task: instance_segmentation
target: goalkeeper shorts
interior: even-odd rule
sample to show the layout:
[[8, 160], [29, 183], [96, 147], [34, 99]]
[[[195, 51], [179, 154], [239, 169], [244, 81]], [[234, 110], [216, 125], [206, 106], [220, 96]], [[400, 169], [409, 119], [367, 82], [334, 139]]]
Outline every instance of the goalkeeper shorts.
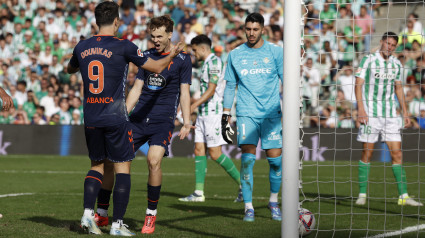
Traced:
[[359, 129], [357, 140], [361, 142], [374, 143], [378, 141], [379, 135], [381, 135], [381, 141], [397, 141], [401, 142], [401, 136], [400, 132], [401, 126], [399, 118], [386, 118], [380, 117], [382, 118], [369, 118], [368, 124], [362, 124]]
[[252, 144], [257, 146], [260, 138], [261, 140], [261, 148], [264, 150], [269, 149], [282, 148], [282, 123], [280, 117], [276, 118], [262, 118], [242, 117], [238, 117], [236, 122], [237, 126], [237, 130], [238, 146], [246, 144]]

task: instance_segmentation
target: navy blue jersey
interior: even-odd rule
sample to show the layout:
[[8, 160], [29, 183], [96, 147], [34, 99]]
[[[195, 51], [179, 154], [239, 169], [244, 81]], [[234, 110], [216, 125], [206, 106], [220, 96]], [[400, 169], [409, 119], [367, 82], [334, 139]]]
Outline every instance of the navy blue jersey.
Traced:
[[[176, 111], [179, 103], [180, 89], [180, 84], [191, 84], [192, 68], [191, 57], [187, 54], [183, 52], [175, 57], [166, 69], [165, 69], [159, 74], [154, 73], [142, 69], [141, 68], [136, 76], [137, 80], [143, 80], [144, 82], [142, 93], [136, 106], [130, 117], [131, 122], [139, 122], [147, 118], [150, 120], [161, 121], [174, 121], [176, 115]], [[167, 56], [167, 54], [158, 53], [155, 49], [151, 49], [143, 52], [144, 56], [157, 60]]]
[[92, 126], [99, 127], [116, 125], [128, 121], [128, 116], [125, 104], [125, 85], [128, 69], [128, 63], [131, 62], [141, 67], [148, 59], [136, 45], [127, 40], [123, 40], [113, 36], [94, 36], [88, 39], [80, 41], [74, 49], [70, 64], [73, 68], [79, 68], [83, 79], [84, 87], [84, 121], [86, 126]]

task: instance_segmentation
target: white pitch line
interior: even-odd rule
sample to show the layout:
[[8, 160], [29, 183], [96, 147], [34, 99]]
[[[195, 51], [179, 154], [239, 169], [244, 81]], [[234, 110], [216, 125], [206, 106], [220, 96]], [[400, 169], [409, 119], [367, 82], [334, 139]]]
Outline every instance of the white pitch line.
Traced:
[[[12, 173], [17, 174], [15, 173], [32, 174], [85, 174], [88, 172], [80, 171], [48, 171], [28, 170], [23, 170], [25, 171], [19, 170], [0, 170], [0, 173]], [[192, 176], [195, 174], [193, 173], [163, 173], [164, 176]], [[221, 173], [223, 174], [206, 174], [206, 176], [213, 177], [225, 177], [229, 176], [225, 173]], [[130, 174], [133, 175], [140, 175], [144, 176], [148, 175], [148, 173], [142, 172], [134, 172]], [[269, 177], [269, 175], [254, 175], [254, 177], [264, 178]]]
[[379, 234], [368, 238], [379, 238], [395, 236], [399, 236], [403, 234], [408, 233], [425, 229], [425, 224], [421, 224], [421, 225], [407, 227], [402, 230], [399, 231], [389, 232], [381, 234]]
[[0, 195], [0, 198], [9, 197], [23, 196], [28, 195], [32, 195], [35, 193], [14, 193], [12, 194], [6, 194]]

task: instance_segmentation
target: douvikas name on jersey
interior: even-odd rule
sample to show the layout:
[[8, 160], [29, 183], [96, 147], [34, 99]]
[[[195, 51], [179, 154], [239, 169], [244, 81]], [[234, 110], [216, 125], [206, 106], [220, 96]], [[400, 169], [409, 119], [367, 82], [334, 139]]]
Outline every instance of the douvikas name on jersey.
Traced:
[[84, 87], [84, 121], [86, 126], [92, 126], [97, 127], [117, 125], [129, 120], [125, 105], [125, 84], [127, 77], [128, 67], [128, 63], [131, 62], [138, 66], [142, 66], [148, 59], [137, 46], [127, 40], [123, 40], [113, 36], [103, 36], [98, 35], [79, 42], [74, 49], [70, 64], [73, 68], [79, 68], [83, 79]]
[[[183, 52], [178, 54], [160, 74], [153, 73], [147, 70], [139, 69], [135, 80], [143, 80], [144, 82], [142, 93], [130, 117], [131, 122], [139, 122], [145, 119], [159, 121], [175, 121], [176, 113], [179, 102], [181, 84], [191, 84], [192, 70], [192, 65], [190, 56]], [[157, 60], [167, 56], [167, 53], [158, 53], [155, 49], [151, 49], [143, 52], [144, 56]]]

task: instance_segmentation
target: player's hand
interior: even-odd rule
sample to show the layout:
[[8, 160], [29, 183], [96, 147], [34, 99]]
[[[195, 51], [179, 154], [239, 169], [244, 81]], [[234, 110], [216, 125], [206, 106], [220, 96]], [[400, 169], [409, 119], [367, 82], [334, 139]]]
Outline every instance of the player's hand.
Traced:
[[0, 93], [0, 98], [2, 99], [3, 103], [2, 102], [3, 106], [3, 110], [8, 111], [12, 106], [13, 108], [13, 99], [3, 90], [1, 90]]
[[183, 44], [180, 42], [178, 42], [177, 45], [175, 45], [171, 48], [170, 53], [171, 58], [173, 58], [177, 56], [183, 49]]
[[221, 124], [222, 126], [222, 134], [223, 138], [228, 144], [232, 144], [233, 142], [230, 136], [234, 134], [234, 132], [230, 125], [230, 123], [231, 115], [223, 113], [222, 118]]
[[191, 129], [195, 129], [196, 127], [190, 124], [185, 124], [181, 129], [178, 135], [181, 138], [179, 139], [184, 139], [185, 137], [189, 135]]
[[358, 114], [358, 121], [362, 124], [368, 124], [368, 116], [364, 109], [359, 109]]
[[408, 115], [404, 115], [403, 117], [404, 121], [404, 128], [408, 128], [411, 127], [411, 120], [409, 116]]

